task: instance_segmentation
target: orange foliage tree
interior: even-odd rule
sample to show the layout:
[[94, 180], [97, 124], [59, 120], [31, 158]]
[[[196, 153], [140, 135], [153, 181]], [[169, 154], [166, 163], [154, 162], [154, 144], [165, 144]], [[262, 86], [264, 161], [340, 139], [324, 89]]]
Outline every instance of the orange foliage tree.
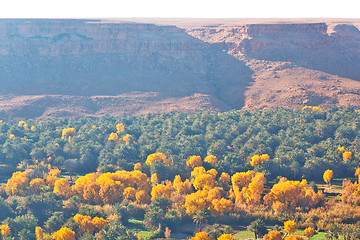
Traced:
[[28, 175], [26, 171], [24, 172], [19, 171], [13, 173], [11, 178], [9, 179], [8, 179], [5, 190], [8, 195], [14, 195], [25, 196], [27, 189], [29, 186], [29, 180]]
[[157, 161], [165, 165], [169, 164], [169, 162], [165, 154], [158, 152], [160, 153], [156, 153], [150, 154], [147, 158], [147, 159], [145, 163], [148, 165], [152, 165], [153, 162]]
[[31, 179], [29, 186], [30, 191], [35, 194], [36, 194], [40, 193], [42, 188], [45, 186], [46, 186], [46, 184], [44, 180], [40, 178], [36, 178], [32, 180]]
[[41, 227], [36, 227], [35, 230], [36, 239], [38, 240], [42, 240], [44, 239], [43, 230]]
[[231, 234], [227, 234], [225, 233], [221, 235], [218, 239], [219, 240], [233, 240], [233, 238]]
[[333, 171], [328, 169], [328, 170], [325, 171], [323, 175], [323, 177], [324, 181], [330, 185], [331, 185], [331, 180], [333, 177]]
[[325, 197], [321, 191], [315, 193], [313, 189], [308, 189], [307, 181], [304, 179], [301, 181], [291, 181], [285, 180], [273, 185], [270, 191], [264, 198], [264, 202], [272, 207], [275, 212], [281, 212], [294, 211], [297, 207], [305, 209], [309, 209], [314, 207], [323, 203], [325, 199]]
[[250, 164], [254, 167], [255, 167], [260, 164], [261, 164], [265, 161], [270, 159], [270, 156], [267, 154], [264, 154], [260, 155], [254, 155], [251, 160]]
[[199, 167], [202, 166], [202, 161], [200, 156], [196, 156], [194, 155], [193, 157], [192, 155], [186, 163], [187, 166], [191, 168]]
[[343, 155], [343, 161], [347, 161], [352, 159], [352, 153], [350, 152], [344, 152]]
[[215, 165], [217, 162], [218, 161], [216, 156], [212, 155], [207, 156], [204, 160], [204, 162], [206, 162], [212, 165]]
[[194, 237], [190, 238], [190, 240], [211, 240], [211, 239], [206, 232], [200, 232], [196, 233]]
[[67, 199], [73, 195], [72, 192], [70, 185], [65, 179], [60, 179], [56, 181], [54, 185], [54, 189], [53, 192], [59, 196], [64, 199]]
[[73, 138], [76, 134], [76, 132], [75, 128], [66, 128], [62, 130], [62, 139], [68, 139], [68, 142], [71, 142], [72, 136]]
[[265, 240], [282, 240], [282, 237], [280, 232], [275, 230], [270, 231], [267, 235], [266, 233], [263, 238]]
[[54, 233], [53, 232], [52, 238], [56, 240], [76, 240], [75, 237], [75, 232], [69, 229], [69, 228], [64, 227], [62, 228], [58, 231]]
[[10, 229], [8, 225], [1, 225], [0, 227], [1, 233], [1, 237], [2, 239], [6, 239], [10, 234]]

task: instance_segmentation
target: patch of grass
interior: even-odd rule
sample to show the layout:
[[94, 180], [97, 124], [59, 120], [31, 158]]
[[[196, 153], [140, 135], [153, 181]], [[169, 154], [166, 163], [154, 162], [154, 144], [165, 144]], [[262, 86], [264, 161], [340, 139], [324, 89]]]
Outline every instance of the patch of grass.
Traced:
[[144, 228], [143, 222], [142, 220], [134, 219], [129, 219], [128, 224], [126, 226], [127, 228], [132, 230], [140, 234], [141, 238], [143, 239], [147, 239], [153, 235], [153, 232], [150, 231]]
[[254, 233], [249, 231], [239, 231], [239, 232], [233, 235], [233, 239], [236, 240], [241, 240], [254, 239]]
[[319, 232], [319, 233], [310, 238], [309, 240], [325, 240], [326, 239], [325, 236], [326, 233], [324, 232]]

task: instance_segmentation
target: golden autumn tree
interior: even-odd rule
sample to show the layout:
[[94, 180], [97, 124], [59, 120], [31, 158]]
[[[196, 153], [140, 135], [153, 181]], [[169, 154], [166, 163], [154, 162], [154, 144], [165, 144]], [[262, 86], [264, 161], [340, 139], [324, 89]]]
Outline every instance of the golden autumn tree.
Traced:
[[194, 155], [193, 157], [192, 155], [186, 163], [187, 166], [194, 169], [194, 168], [202, 166], [202, 161], [200, 156], [196, 156]]
[[155, 173], [151, 175], [151, 182], [155, 184], [159, 183], [159, 182], [158, 178], [157, 173]]
[[128, 134], [126, 134], [126, 135], [122, 137], [122, 141], [127, 144], [130, 144], [131, 143], [130, 140], [132, 137], [132, 135]]
[[189, 194], [193, 191], [191, 182], [187, 179], [183, 182], [181, 179], [180, 175], [176, 175], [174, 180], [173, 183], [173, 188], [180, 194]]
[[220, 215], [225, 213], [229, 213], [232, 212], [233, 208], [233, 202], [230, 200], [223, 198], [219, 199], [213, 199], [211, 203], [212, 203], [212, 207], [213, 211], [212, 214], [215, 215]]
[[330, 185], [331, 187], [331, 180], [333, 177], [333, 171], [328, 169], [328, 170], [325, 171], [323, 175], [323, 177], [324, 181]]
[[261, 198], [261, 196], [265, 189], [264, 190], [264, 186], [266, 183], [266, 179], [263, 173], [256, 173], [254, 177], [251, 180], [251, 181], [247, 187], [243, 187], [242, 192], [241, 190], [242, 198], [243, 199], [244, 199], [247, 204], [260, 204]]
[[171, 230], [167, 227], [166, 226], [164, 233], [165, 238], [170, 238], [171, 234]]
[[117, 131], [118, 134], [122, 133], [125, 129], [125, 128], [124, 124], [120, 123], [116, 125]]
[[287, 233], [290, 234], [296, 231], [297, 230], [297, 226], [296, 222], [295, 222], [291, 220], [284, 222], [284, 228]]
[[14, 134], [10, 134], [9, 137], [9, 139], [15, 139], [15, 135]]
[[144, 162], [148, 165], [152, 165], [153, 162], [157, 161], [165, 165], [168, 165], [169, 163], [169, 162], [165, 154], [158, 152], [159, 153], [154, 153], [149, 155], [147, 158], [146, 162]]
[[41, 227], [36, 227], [35, 230], [36, 239], [38, 240], [42, 240], [44, 239], [43, 230]]
[[56, 181], [58, 176], [61, 174], [61, 170], [57, 169], [51, 169], [48, 174], [46, 178], [46, 182], [48, 186], [52, 189], [54, 188], [54, 185]]
[[357, 168], [355, 171], [355, 172], [354, 176], [358, 178], [358, 183], [360, 183], [360, 168]]
[[8, 179], [5, 190], [8, 195], [14, 195], [25, 196], [27, 189], [29, 186], [29, 180], [28, 175], [26, 171], [24, 172], [19, 171], [13, 173], [11, 178], [9, 179]]
[[196, 233], [194, 237], [190, 238], [190, 240], [211, 240], [211, 239], [206, 232], [200, 232]]
[[136, 202], [139, 204], [149, 204], [151, 202], [151, 198], [150, 195], [145, 192], [146, 191], [141, 190], [137, 192], [136, 193], [135, 198], [136, 196]]
[[58, 231], [54, 233], [53, 232], [52, 238], [56, 240], [76, 240], [75, 237], [75, 232], [69, 229], [69, 228], [64, 227], [62, 228]]
[[1, 237], [2, 239], [6, 239], [10, 234], [10, 229], [8, 225], [1, 225], [0, 227], [1, 233]]
[[56, 181], [54, 185], [54, 189], [53, 192], [59, 196], [64, 199], [67, 199], [73, 195], [70, 185], [65, 179], [60, 179]]
[[196, 190], [209, 190], [215, 187], [215, 179], [213, 175], [205, 173], [206, 174], [202, 174], [196, 177], [193, 182], [193, 185]]
[[134, 201], [136, 200], [136, 189], [132, 187], [128, 187], [124, 189], [123, 193], [123, 197], [126, 199]]
[[32, 180], [31, 179], [29, 186], [30, 191], [35, 194], [39, 194], [42, 190], [42, 188], [46, 186], [46, 184], [44, 180], [40, 178], [36, 178]]
[[304, 230], [304, 235], [309, 238], [311, 238], [313, 235], [314, 237], [315, 231], [313, 228], [309, 227]]
[[270, 156], [267, 154], [263, 154], [261, 155], [254, 155], [251, 160], [250, 164], [254, 167], [255, 167], [260, 164], [264, 163], [264, 161], [266, 161], [270, 159]]
[[352, 158], [352, 153], [350, 152], [343, 152], [343, 161], [350, 161]]
[[108, 141], [113, 141], [117, 143], [119, 141], [119, 137], [117, 133], [111, 133], [108, 138]]
[[219, 190], [215, 188], [214, 189], [206, 190], [200, 190], [196, 192], [186, 196], [185, 202], [184, 206], [188, 214], [193, 214], [200, 211], [208, 211], [210, 210], [213, 214], [217, 213], [214, 210], [213, 200], [217, 199], [221, 200], [221, 194]]
[[151, 199], [154, 200], [156, 198], [162, 197], [170, 199], [171, 193], [173, 189], [172, 186], [165, 185], [161, 184], [158, 184], [152, 188], [151, 195]]
[[225, 233], [221, 235], [217, 240], [233, 240], [233, 236], [231, 234], [227, 234]]
[[265, 240], [282, 240], [282, 237], [280, 232], [275, 230], [270, 231], [267, 235], [266, 233], [263, 238]]
[[99, 232], [100, 231], [106, 226], [108, 222], [103, 218], [99, 217], [95, 217], [92, 219], [92, 223], [94, 226], [95, 232]]
[[68, 139], [68, 142], [71, 142], [72, 136], [73, 138], [76, 134], [76, 132], [75, 128], [64, 128], [62, 131], [62, 139]]
[[76, 214], [74, 217], [75, 222], [78, 224], [79, 224], [79, 230], [82, 232], [87, 232], [91, 234], [93, 234], [95, 230], [95, 227], [90, 216], [80, 215], [82, 214]]
[[272, 207], [275, 212], [280, 212], [293, 211], [297, 208], [309, 209], [321, 204], [326, 200], [324, 195], [320, 190], [316, 194], [313, 189], [308, 189], [307, 181], [304, 179], [301, 181], [291, 181], [285, 180], [273, 185], [270, 191], [264, 198], [264, 202]]
[[204, 167], [200, 166], [201, 167], [195, 167], [191, 173], [191, 177], [194, 178], [195, 178], [201, 175], [206, 173], [206, 171]]
[[142, 167], [141, 163], [136, 163], [134, 166], [134, 170], [141, 170], [142, 168]]
[[212, 155], [207, 156], [204, 160], [204, 162], [206, 162], [212, 165], [215, 165], [217, 162], [218, 161], [216, 156]]

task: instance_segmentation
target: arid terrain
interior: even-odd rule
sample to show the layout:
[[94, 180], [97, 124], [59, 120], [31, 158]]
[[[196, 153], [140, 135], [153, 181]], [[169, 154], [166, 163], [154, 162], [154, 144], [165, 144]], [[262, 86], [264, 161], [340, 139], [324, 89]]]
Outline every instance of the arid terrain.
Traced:
[[0, 24], [0, 78], [1, 84], [0, 119], [61, 117], [66, 116], [98, 116], [108, 113], [112, 115], [133, 115], [177, 111], [189, 112], [206, 110], [213, 112], [241, 109], [293, 108], [308, 105], [324, 106], [333, 104], [341, 106], [350, 104], [360, 108], [360, 20], [356, 19], [160, 19], [56, 20], [1, 19]]

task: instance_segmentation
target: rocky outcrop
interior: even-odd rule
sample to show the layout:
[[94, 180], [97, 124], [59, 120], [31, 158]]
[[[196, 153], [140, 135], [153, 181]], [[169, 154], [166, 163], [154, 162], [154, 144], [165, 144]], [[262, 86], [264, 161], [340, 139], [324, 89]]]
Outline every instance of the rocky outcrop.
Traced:
[[233, 90], [244, 91], [250, 80], [251, 70], [242, 62], [223, 52], [217, 47], [202, 41], [189, 35], [182, 29], [172, 26], [159, 26], [152, 24], [144, 24], [125, 22], [114, 23], [101, 21], [79, 20], [0, 20], [0, 79], [3, 84], [0, 94], [35, 95], [51, 94], [91, 96], [98, 95], [117, 95], [135, 91], [146, 92], [158, 92], [167, 97], [183, 97], [198, 93], [212, 95], [218, 98], [228, 105], [239, 109], [243, 103], [242, 96], [234, 98], [228, 96], [228, 92]]
[[106, 113], [114, 115], [151, 113], [175, 111], [199, 111], [208, 110], [213, 112], [234, 109], [245, 109], [281, 107], [288, 108], [301, 107], [305, 105], [345, 105], [352, 104], [360, 107], [360, 33], [358, 29], [360, 23], [348, 21], [286, 21], [274, 20], [270, 23], [226, 20], [226, 24], [212, 22], [208, 25], [204, 19], [201, 24], [190, 23], [190, 19], [182, 24], [180, 20], [173, 21], [172, 26], [157, 19], [155, 24], [125, 20], [53, 20], [1, 19], [0, 24], [0, 80], [2, 84], [0, 91], [0, 118], [5, 119], [20, 117], [41, 118], [67, 116], [99, 116]]
[[297, 24], [246, 24], [242, 26], [225, 26], [205, 27], [190, 28], [187, 30], [189, 34], [202, 40], [213, 43], [224, 43], [227, 50], [232, 53], [237, 53], [249, 59], [255, 59], [269, 61], [283, 61], [290, 62], [295, 65], [314, 70], [322, 71], [331, 74], [356, 80], [360, 80], [360, 32], [353, 24], [336, 24], [332, 23], [331, 30], [329, 24], [325, 23], [299, 23]]

